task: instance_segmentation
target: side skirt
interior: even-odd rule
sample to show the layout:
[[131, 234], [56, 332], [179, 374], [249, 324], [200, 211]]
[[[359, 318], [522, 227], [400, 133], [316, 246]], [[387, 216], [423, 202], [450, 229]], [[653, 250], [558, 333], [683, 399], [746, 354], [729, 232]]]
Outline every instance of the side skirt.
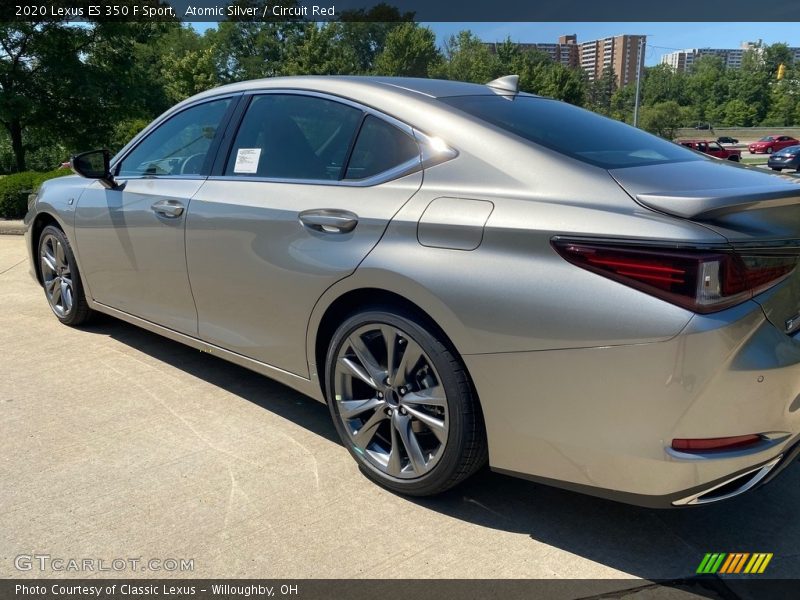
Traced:
[[281, 383], [322, 403], [326, 403], [317, 382], [284, 370], [231, 351], [199, 339], [173, 330], [89, 299], [89, 304], [92, 309], [119, 319], [172, 340], [210, 354], [258, 373]]

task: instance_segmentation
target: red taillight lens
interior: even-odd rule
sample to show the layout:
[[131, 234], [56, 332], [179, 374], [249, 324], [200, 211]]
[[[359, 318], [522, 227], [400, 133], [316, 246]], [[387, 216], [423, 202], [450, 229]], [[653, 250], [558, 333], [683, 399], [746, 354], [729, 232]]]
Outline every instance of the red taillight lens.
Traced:
[[794, 270], [799, 257], [794, 255], [743, 255], [735, 252], [680, 250], [651, 247], [629, 246], [561, 240], [553, 240], [553, 246], [560, 255], [573, 264], [683, 307], [698, 313], [715, 312], [742, 302], [778, 283]]
[[672, 439], [672, 448], [679, 451], [688, 452], [720, 451], [738, 449], [750, 446], [761, 441], [761, 436], [755, 434], [717, 438], [693, 439]]

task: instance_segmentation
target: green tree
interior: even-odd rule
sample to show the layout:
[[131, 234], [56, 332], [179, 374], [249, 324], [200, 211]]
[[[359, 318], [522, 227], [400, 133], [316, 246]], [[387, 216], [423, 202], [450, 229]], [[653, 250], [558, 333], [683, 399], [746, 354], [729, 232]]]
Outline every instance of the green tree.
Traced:
[[432, 68], [434, 69], [441, 63], [441, 56], [436, 44], [436, 37], [432, 30], [426, 27], [422, 27], [415, 23], [404, 23], [391, 31], [387, 34], [382, 52], [377, 57], [375, 61], [374, 72], [381, 75], [427, 77]]
[[439, 68], [435, 70], [436, 76], [448, 79], [481, 83], [486, 83], [501, 75], [501, 66], [497, 56], [476, 36], [471, 31], [465, 30], [449, 38], [445, 44], [444, 53], [446, 59]]
[[603, 69], [601, 76], [590, 83], [588, 87], [587, 100], [587, 107], [594, 111], [604, 115], [611, 115], [611, 103], [612, 97], [616, 89], [616, 79], [612, 68]]
[[358, 74], [358, 59], [353, 48], [343, 43], [339, 35], [341, 30], [338, 23], [307, 23], [300, 39], [288, 49], [281, 74], [290, 75], [315, 75]]
[[643, 129], [667, 139], [674, 139], [676, 130], [682, 125], [681, 109], [680, 105], [674, 100], [663, 101], [650, 106], [644, 107], [641, 112], [641, 125]]

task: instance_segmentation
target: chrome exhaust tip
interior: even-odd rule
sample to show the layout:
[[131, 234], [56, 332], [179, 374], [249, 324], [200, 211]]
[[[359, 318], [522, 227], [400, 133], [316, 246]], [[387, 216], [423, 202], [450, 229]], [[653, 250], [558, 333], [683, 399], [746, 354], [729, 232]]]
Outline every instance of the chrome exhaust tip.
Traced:
[[763, 480], [782, 459], [783, 455], [781, 454], [769, 462], [717, 484], [712, 487], [672, 502], [673, 506], [684, 506], [708, 504], [725, 500], [732, 498], [750, 490]]

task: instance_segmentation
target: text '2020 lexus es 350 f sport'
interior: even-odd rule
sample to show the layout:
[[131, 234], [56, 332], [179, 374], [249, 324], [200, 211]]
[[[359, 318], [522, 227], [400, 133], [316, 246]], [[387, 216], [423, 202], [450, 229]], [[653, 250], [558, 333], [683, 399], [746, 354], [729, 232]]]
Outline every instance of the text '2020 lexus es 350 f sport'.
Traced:
[[457, 484], [487, 463], [497, 471], [644, 506], [682, 506], [723, 500], [765, 483], [797, 457], [800, 419], [800, 186], [782, 177], [715, 160], [620, 123], [558, 101], [517, 92], [514, 75], [485, 85], [405, 78], [305, 77], [250, 81], [212, 89], [182, 102], [154, 121], [113, 158], [104, 150], [73, 157], [74, 176], [48, 181], [32, 199], [26, 220], [31, 266], [58, 320], [76, 326], [98, 310], [252, 369], [327, 404], [341, 439], [367, 476], [389, 489], [411, 495], [435, 494]]

